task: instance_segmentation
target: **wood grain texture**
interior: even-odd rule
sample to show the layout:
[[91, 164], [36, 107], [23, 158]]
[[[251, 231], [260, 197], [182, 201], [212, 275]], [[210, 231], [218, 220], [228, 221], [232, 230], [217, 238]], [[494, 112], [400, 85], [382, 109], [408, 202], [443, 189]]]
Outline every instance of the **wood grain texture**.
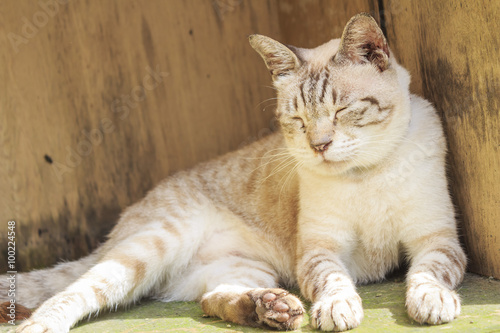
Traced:
[[[268, 88], [271, 80], [260, 58], [249, 46], [247, 36], [253, 33], [279, 36], [276, 2], [261, 0], [148, 1], [118, 0], [101, 2], [49, 0], [38, 2], [24, 0], [4, 2], [0, 9], [0, 69], [2, 78], [0, 87], [0, 235], [6, 235], [8, 220], [17, 221], [17, 270], [26, 270], [52, 264], [62, 259], [76, 259], [95, 248], [116, 221], [121, 210], [139, 199], [158, 182], [170, 174], [226, 152], [269, 131], [273, 108], [259, 103], [274, 96], [274, 91]], [[0, 237], [0, 262], [6, 263], [7, 239]], [[151, 77], [150, 70], [159, 72]]]
[[498, 54], [500, 47], [500, 2], [483, 0], [458, 1], [449, 0], [437, 1], [383, 0], [389, 42], [398, 59], [412, 74], [412, 90], [421, 93], [436, 106], [442, 117], [448, 139], [451, 187], [458, 210], [461, 227], [469, 257], [469, 270], [485, 275], [500, 278], [500, 118], [500, 62]]
[[370, 13], [379, 22], [379, 15], [378, 2], [375, 0], [351, 0], [347, 1], [341, 0], [281, 0], [278, 2], [279, 8], [279, 18], [282, 35], [282, 42], [299, 47], [312, 48], [324, 43], [333, 38], [340, 38], [346, 23], [353, 16], [361, 12], [365, 12]]

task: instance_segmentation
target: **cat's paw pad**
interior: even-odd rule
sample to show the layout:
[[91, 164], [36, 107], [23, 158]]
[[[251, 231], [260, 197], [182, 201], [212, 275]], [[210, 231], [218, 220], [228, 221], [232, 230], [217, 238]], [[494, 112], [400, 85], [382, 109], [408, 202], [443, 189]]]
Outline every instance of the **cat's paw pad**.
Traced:
[[303, 317], [304, 309], [299, 299], [285, 290], [281, 289], [256, 289], [249, 293], [256, 305], [256, 312], [260, 323], [281, 330], [294, 330], [300, 327]]
[[433, 281], [423, 281], [425, 282], [411, 283], [408, 289], [406, 299], [406, 306], [410, 317], [421, 324], [425, 323], [435, 325], [450, 322], [460, 314], [461, 307], [459, 298], [456, 292], [445, 287]]
[[363, 311], [361, 297], [354, 291], [342, 292], [336, 295], [332, 296], [323, 297], [312, 306], [311, 313], [311, 322], [313, 327], [325, 331], [345, 331], [359, 326], [363, 318]]

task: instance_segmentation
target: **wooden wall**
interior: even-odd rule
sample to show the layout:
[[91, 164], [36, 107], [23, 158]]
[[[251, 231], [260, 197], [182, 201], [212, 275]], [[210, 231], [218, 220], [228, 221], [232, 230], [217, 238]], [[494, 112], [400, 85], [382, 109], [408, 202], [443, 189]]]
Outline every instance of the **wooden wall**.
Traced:
[[[112, 226], [123, 208], [138, 200], [161, 179], [174, 172], [234, 149], [268, 131], [273, 108], [262, 102], [274, 96], [274, 91], [268, 87], [271, 80], [261, 59], [248, 44], [247, 36], [255, 32], [280, 37], [275, 1], [209, 0], [152, 0], [76, 1], [46, 0], [40, 2], [52, 4], [45, 8], [36, 1], [21, 0], [4, 2], [0, 9], [0, 77], [0, 236], [0, 263], [6, 263], [7, 242], [6, 233], [8, 220], [17, 221], [17, 269], [23, 270], [50, 265], [62, 259], [78, 258], [97, 246]], [[150, 71], [158, 71], [151, 78]]]
[[389, 42], [398, 59], [412, 73], [412, 89], [432, 101], [441, 114], [449, 146], [450, 184], [469, 258], [469, 270], [488, 276], [500, 277], [500, 56], [500, 2], [495, 0], [442, 0], [438, 1], [424, 0], [415, 1], [405, 0], [399, 1], [384, 0], [384, 11]]
[[[6, 2], [0, 10], [0, 69], [3, 79], [0, 84], [0, 234], [5, 235], [8, 220], [17, 220], [18, 268], [27, 269], [49, 265], [61, 259], [74, 259], [92, 250], [109, 230], [122, 209], [140, 198], [160, 180], [169, 174], [238, 147], [266, 133], [271, 126], [273, 100], [262, 103], [273, 96], [268, 74], [261, 60], [248, 45], [246, 38], [250, 33], [261, 33], [296, 46], [313, 47], [340, 35], [347, 20], [360, 11], [368, 12], [384, 22], [389, 42], [398, 59], [413, 74], [412, 90], [433, 101], [442, 116], [449, 143], [450, 183], [473, 272], [500, 277], [500, 216], [499, 91], [499, 32], [500, 3], [494, 0], [444, 1], [417, 0], [191, 0], [145, 1], [123, 0], [92, 2], [56, 0], [61, 4], [44, 8], [37, 2], [22, 0]], [[5, 263], [6, 239], [0, 239], [0, 261]], [[150, 77], [150, 71], [156, 69], [163, 74]]]

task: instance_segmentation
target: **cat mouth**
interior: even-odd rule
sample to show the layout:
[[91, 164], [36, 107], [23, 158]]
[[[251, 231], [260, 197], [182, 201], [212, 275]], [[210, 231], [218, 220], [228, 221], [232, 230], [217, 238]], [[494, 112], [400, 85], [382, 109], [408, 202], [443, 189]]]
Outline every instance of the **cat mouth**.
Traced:
[[325, 167], [332, 172], [337, 173], [343, 170], [348, 169], [353, 166], [354, 158], [353, 160], [354, 154], [348, 153], [335, 155], [331, 154], [326, 154], [328, 155], [323, 154], [320, 156], [321, 160], [319, 160], [318, 167], [322, 166], [324, 169]]
[[333, 164], [346, 163], [352, 160], [352, 157], [355, 155], [351, 152], [329, 152], [329, 154], [325, 154], [325, 153], [321, 154], [321, 157], [323, 161], [324, 162]]
[[350, 162], [349, 161], [349, 160], [344, 159], [342, 160], [334, 160], [324, 159], [323, 162], [323, 164], [334, 166], [339, 166], [344, 165]]
[[322, 154], [318, 156], [316, 161], [318, 166], [320, 165], [332, 167], [336, 167], [336, 168], [344, 166], [350, 162], [351, 160], [348, 158], [344, 157], [332, 158]]
[[325, 162], [331, 164], [344, 164], [349, 162], [353, 160], [357, 154], [357, 149], [356, 145], [352, 143], [341, 145], [337, 147], [329, 147], [325, 150], [321, 152], [315, 152], [316, 158], [321, 158], [322, 162]]

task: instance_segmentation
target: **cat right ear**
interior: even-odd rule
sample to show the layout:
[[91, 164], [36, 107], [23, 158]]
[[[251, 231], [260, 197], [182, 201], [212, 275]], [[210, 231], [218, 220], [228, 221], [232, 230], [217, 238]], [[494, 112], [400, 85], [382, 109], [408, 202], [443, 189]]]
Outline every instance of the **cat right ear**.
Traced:
[[361, 13], [350, 19], [346, 26], [342, 35], [340, 47], [335, 59], [336, 62], [343, 63], [349, 62], [354, 63], [370, 63], [376, 66], [382, 72], [388, 68], [390, 64], [390, 53], [385, 36], [375, 20], [372, 16], [366, 13]]
[[256, 34], [249, 36], [249, 41], [251, 45], [261, 56], [264, 60], [274, 80], [292, 73], [299, 68], [301, 62], [297, 56], [290, 48], [268, 37]]

